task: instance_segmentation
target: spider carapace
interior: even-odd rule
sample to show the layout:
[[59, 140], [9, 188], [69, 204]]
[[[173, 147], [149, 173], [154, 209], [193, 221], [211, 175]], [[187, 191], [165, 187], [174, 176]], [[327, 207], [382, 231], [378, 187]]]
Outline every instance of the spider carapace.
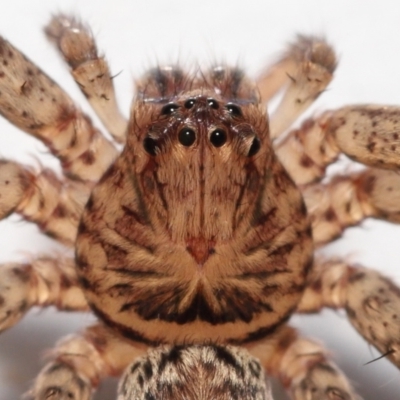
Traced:
[[[306, 276], [312, 264], [312, 247], [311, 228], [300, 192], [278, 161], [271, 144], [267, 117], [251, 87], [240, 87], [247, 82], [234, 71], [218, 69], [201, 78], [186, 77], [178, 70], [153, 71], [140, 87], [140, 97], [134, 102], [125, 149], [94, 190], [84, 212], [77, 239], [78, 273], [90, 304], [99, 317], [131, 338], [153, 343], [200, 343], [207, 340], [238, 343], [265, 336], [289, 317], [298, 303], [304, 287]], [[155, 94], [153, 87], [161, 88]]]
[[[6, 40], [0, 38], [0, 113], [12, 123], [43, 142], [60, 162], [61, 175], [47, 168], [36, 169], [8, 159], [0, 159], [0, 219], [15, 212], [39, 226], [42, 231], [75, 251], [77, 257], [42, 255], [20, 263], [7, 263], [0, 265], [0, 331], [13, 327], [32, 306], [51, 306], [70, 311], [95, 311], [99, 322], [59, 342], [28, 393], [36, 400], [89, 400], [102, 378], [123, 375], [118, 392], [118, 400], [212, 400], [272, 400], [263, 372], [280, 380], [294, 400], [355, 399], [359, 398], [323, 346], [303, 337], [286, 322], [294, 312], [318, 312], [325, 307], [344, 309], [354, 328], [400, 368], [400, 289], [378, 272], [338, 259], [312, 258], [314, 249], [334, 240], [347, 228], [371, 217], [400, 222], [400, 108], [392, 106], [354, 105], [314, 115], [295, 128], [291, 125], [329, 85], [336, 67], [336, 54], [323, 38], [298, 36], [282, 56], [252, 83], [239, 69], [222, 65], [187, 73], [175, 66], [158, 66], [138, 81], [129, 121], [119, 112], [112, 77], [104, 57], [99, 56], [91, 31], [71, 16], [56, 15], [45, 30], [70, 66], [72, 75], [110, 135], [106, 137], [59, 86]], [[363, 170], [325, 178], [325, 170], [342, 153], [365, 165]], [[268, 119], [265, 109], [267, 103], [280, 93], [280, 101]]]

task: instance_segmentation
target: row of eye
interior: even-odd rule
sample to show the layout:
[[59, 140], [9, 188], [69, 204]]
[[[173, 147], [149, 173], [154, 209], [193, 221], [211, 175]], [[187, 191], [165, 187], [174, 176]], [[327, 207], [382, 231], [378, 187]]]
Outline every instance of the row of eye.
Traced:
[[[161, 115], [170, 115], [174, 113], [179, 107], [179, 105], [174, 103], [167, 103], [161, 110]], [[235, 104], [229, 102], [225, 107], [232, 116], [238, 117], [242, 115], [241, 108]], [[219, 103], [215, 100], [210, 97], [207, 101], [209, 107], [215, 109], [219, 109]], [[185, 101], [184, 106], [187, 109], [191, 109], [194, 105], [196, 101], [193, 97]]]
[[[186, 128], [181, 129], [178, 135], [178, 139], [181, 144], [186, 147], [190, 146], [195, 142], [196, 138], [196, 134], [194, 130], [190, 128], [184, 127]], [[210, 133], [210, 140], [211, 144], [215, 147], [220, 147], [226, 143], [227, 137], [226, 132], [222, 129], [216, 129]]]
[[[196, 134], [193, 129], [188, 127], [183, 127], [180, 131], [178, 135], [178, 139], [181, 144], [186, 147], [190, 147], [195, 142], [196, 138]], [[227, 140], [227, 136], [226, 132], [222, 129], [219, 128], [212, 131], [209, 138], [212, 145], [217, 148], [223, 146]], [[156, 155], [157, 142], [150, 137], [146, 137], [143, 144], [145, 149], [148, 153], [152, 155]], [[260, 140], [255, 136], [254, 138], [247, 155], [250, 157], [254, 155], [259, 151], [260, 147]]]

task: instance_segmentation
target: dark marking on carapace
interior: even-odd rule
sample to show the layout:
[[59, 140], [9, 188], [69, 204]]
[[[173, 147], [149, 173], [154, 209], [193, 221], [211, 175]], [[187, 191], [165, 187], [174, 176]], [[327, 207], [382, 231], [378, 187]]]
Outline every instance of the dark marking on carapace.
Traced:
[[187, 245], [186, 249], [191, 255], [195, 259], [199, 266], [202, 266], [215, 251], [214, 247], [215, 245], [215, 240], [208, 240], [202, 237], [196, 238], [189, 238], [187, 241]]
[[136, 210], [126, 205], [122, 205], [121, 207], [127, 217], [134, 220], [141, 225], [148, 225], [149, 223], [148, 217], [146, 213], [141, 214]]
[[141, 342], [154, 347], [158, 346], [164, 342], [160, 339], [152, 340], [148, 339], [145, 335], [133, 329], [127, 327], [114, 321], [110, 316], [99, 309], [93, 304], [89, 304], [95, 315], [107, 325], [123, 336], [130, 340]]
[[255, 341], [262, 339], [267, 336], [271, 335], [281, 326], [287, 322], [287, 321], [293, 313], [295, 309], [289, 309], [286, 315], [282, 316], [280, 320], [274, 324], [264, 327], [262, 327], [254, 331], [249, 333], [241, 339], [228, 339], [227, 341], [229, 344], [238, 345]]

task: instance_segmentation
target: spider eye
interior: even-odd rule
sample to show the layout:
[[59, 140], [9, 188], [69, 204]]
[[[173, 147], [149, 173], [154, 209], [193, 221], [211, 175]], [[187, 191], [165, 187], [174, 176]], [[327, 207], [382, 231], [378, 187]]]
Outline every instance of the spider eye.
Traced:
[[232, 116], [237, 117], [242, 116], [242, 112], [240, 107], [235, 104], [231, 103], [230, 103], [226, 105], [226, 108]]
[[208, 100], [207, 98], [207, 102], [209, 107], [214, 109], [218, 109], [219, 107], [219, 103], [215, 100], [213, 98], [209, 98]]
[[184, 106], [186, 109], [190, 109], [194, 106], [195, 102], [195, 99], [193, 98], [188, 99], [184, 104]]
[[156, 140], [148, 136], [144, 139], [143, 144], [143, 146], [146, 152], [151, 155], [154, 156], [157, 154], [157, 148], [158, 150], [157, 142]]
[[173, 103], [169, 103], [162, 107], [161, 111], [161, 115], [170, 115], [174, 113], [179, 107], [177, 104]]
[[214, 147], [220, 147], [226, 143], [227, 137], [226, 132], [222, 129], [217, 129], [213, 131], [210, 136], [210, 141]]
[[258, 153], [258, 152], [260, 149], [261, 145], [260, 141], [258, 137], [254, 137], [253, 141], [251, 145], [248, 153], [248, 157], [251, 157]]
[[196, 134], [194, 130], [190, 128], [184, 128], [179, 132], [178, 137], [179, 141], [183, 146], [188, 147], [192, 145], [195, 142], [196, 138]]

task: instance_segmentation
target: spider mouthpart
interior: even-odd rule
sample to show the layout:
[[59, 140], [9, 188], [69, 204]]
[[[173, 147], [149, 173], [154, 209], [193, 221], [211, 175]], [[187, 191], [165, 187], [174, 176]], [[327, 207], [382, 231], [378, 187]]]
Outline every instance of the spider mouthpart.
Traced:
[[157, 142], [156, 140], [148, 136], [143, 140], [143, 146], [146, 152], [151, 155], [154, 156], [157, 154], [157, 148], [158, 150]]
[[177, 104], [173, 103], [169, 103], [162, 107], [161, 111], [161, 115], [170, 115], [174, 113], [179, 107]]
[[231, 115], [235, 117], [237, 117], [242, 116], [242, 112], [240, 107], [235, 104], [231, 103], [228, 103], [226, 106], [226, 108]]
[[184, 107], [187, 109], [191, 109], [194, 105], [196, 101], [194, 98], [191, 98], [185, 101], [187, 102], [184, 103]]
[[256, 136], [255, 136], [252, 143], [248, 153], [248, 157], [251, 157], [258, 153], [258, 150], [259, 152], [261, 146], [260, 139]]
[[183, 128], [179, 133], [178, 137], [179, 141], [183, 146], [188, 147], [192, 145], [195, 142], [196, 138], [196, 134], [194, 130], [190, 128]]
[[219, 107], [219, 103], [215, 100], [211, 98], [207, 99], [207, 102], [208, 106], [214, 109], [218, 109]]
[[217, 129], [213, 131], [210, 136], [210, 141], [214, 147], [220, 147], [226, 143], [227, 137], [226, 132], [222, 129]]

